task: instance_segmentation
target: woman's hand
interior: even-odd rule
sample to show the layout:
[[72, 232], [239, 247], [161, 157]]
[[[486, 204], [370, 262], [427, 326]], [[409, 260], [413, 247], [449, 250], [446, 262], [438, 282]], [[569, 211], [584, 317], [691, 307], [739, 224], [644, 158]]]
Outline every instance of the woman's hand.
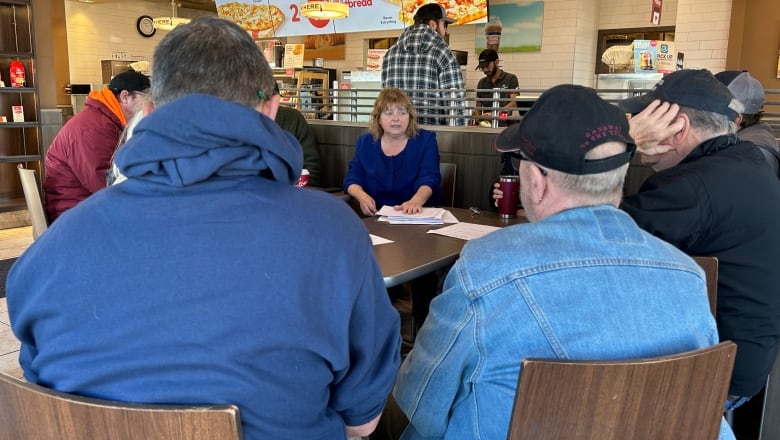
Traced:
[[356, 197], [358, 200], [360, 208], [362, 213], [367, 216], [374, 216], [377, 210], [375, 200], [370, 196], [364, 192], [360, 196]]
[[492, 194], [494, 202], [494, 206], [497, 207], [499, 206], [499, 200], [503, 198], [503, 192], [500, 188], [500, 185], [497, 181], [494, 185], [493, 193]]
[[421, 212], [423, 204], [418, 201], [413, 198], [403, 203], [404, 204], [394, 206], [395, 210], [401, 211], [405, 214], [415, 214]]

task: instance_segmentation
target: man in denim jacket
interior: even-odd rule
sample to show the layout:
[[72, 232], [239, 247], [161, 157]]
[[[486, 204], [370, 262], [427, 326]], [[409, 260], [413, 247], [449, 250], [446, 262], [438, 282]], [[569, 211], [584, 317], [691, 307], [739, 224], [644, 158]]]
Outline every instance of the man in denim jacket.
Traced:
[[[563, 359], [622, 359], [661, 356], [718, 344], [717, 326], [709, 308], [703, 272], [695, 262], [674, 247], [641, 230], [627, 214], [617, 208], [628, 163], [635, 150], [624, 113], [598, 97], [593, 89], [570, 85], [556, 86], [543, 94], [520, 124], [507, 128], [496, 140], [500, 151], [519, 151], [524, 160], [520, 165], [521, 200], [531, 224], [514, 225], [468, 243], [446, 279], [443, 293], [431, 302], [430, 313], [400, 371], [392, 396], [410, 421], [401, 439], [494, 439], [506, 438], [521, 360], [528, 357]], [[720, 439], [734, 438], [724, 422]]]

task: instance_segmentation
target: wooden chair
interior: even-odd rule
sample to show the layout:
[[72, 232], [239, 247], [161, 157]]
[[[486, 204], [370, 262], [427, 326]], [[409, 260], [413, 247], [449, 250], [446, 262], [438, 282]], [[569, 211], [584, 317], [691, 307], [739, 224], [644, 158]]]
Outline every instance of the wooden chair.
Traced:
[[456, 175], [457, 165], [453, 163], [440, 163], [441, 183], [441, 206], [448, 207], [454, 207]]
[[527, 359], [523, 362], [508, 434], [508, 440], [534, 439], [623, 440], [665, 439], [708, 440], [717, 439], [720, 427], [737, 345], [729, 340], [714, 346], [674, 355], [646, 359], [611, 361], [567, 361]]
[[716, 315], [717, 297], [718, 276], [719, 260], [715, 257], [711, 257], [693, 256], [694, 261], [701, 266], [705, 273], [706, 283], [708, 295], [711, 311], [714, 317]]
[[48, 228], [48, 222], [46, 213], [43, 206], [40, 189], [38, 182], [36, 170], [30, 169], [25, 169], [23, 165], [19, 163], [18, 169], [27, 207], [31, 220], [33, 231], [33, 238], [36, 239]]
[[62, 393], [17, 379], [0, 372], [0, 440], [34, 440], [47, 439], [70, 440], [99, 439], [124, 440], [241, 440], [242, 432], [238, 408], [233, 405], [190, 406], [133, 404], [94, 399]]

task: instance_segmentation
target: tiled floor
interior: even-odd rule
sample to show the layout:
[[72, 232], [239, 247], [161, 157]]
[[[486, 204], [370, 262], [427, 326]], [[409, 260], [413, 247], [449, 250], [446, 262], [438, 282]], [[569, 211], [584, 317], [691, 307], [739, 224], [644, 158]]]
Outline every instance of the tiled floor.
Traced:
[[[11, 331], [10, 322], [8, 315], [6, 302], [6, 298], [0, 298], [0, 371], [21, 378], [22, 373], [18, 363], [19, 343]], [[21, 227], [23, 228], [0, 229], [0, 259], [14, 258], [19, 256], [32, 242], [32, 231], [31, 227]]]

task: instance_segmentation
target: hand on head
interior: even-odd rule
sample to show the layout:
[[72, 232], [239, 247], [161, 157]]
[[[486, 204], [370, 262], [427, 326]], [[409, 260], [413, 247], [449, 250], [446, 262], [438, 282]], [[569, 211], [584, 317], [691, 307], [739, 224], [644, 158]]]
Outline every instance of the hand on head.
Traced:
[[651, 103], [641, 112], [631, 118], [629, 122], [630, 130], [630, 135], [636, 143], [638, 152], [643, 155], [651, 156], [665, 153], [674, 149], [671, 145], [661, 144], [664, 140], [677, 133], [684, 127], [684, 121], [677, 117], [679, 105], [656, 100]]

